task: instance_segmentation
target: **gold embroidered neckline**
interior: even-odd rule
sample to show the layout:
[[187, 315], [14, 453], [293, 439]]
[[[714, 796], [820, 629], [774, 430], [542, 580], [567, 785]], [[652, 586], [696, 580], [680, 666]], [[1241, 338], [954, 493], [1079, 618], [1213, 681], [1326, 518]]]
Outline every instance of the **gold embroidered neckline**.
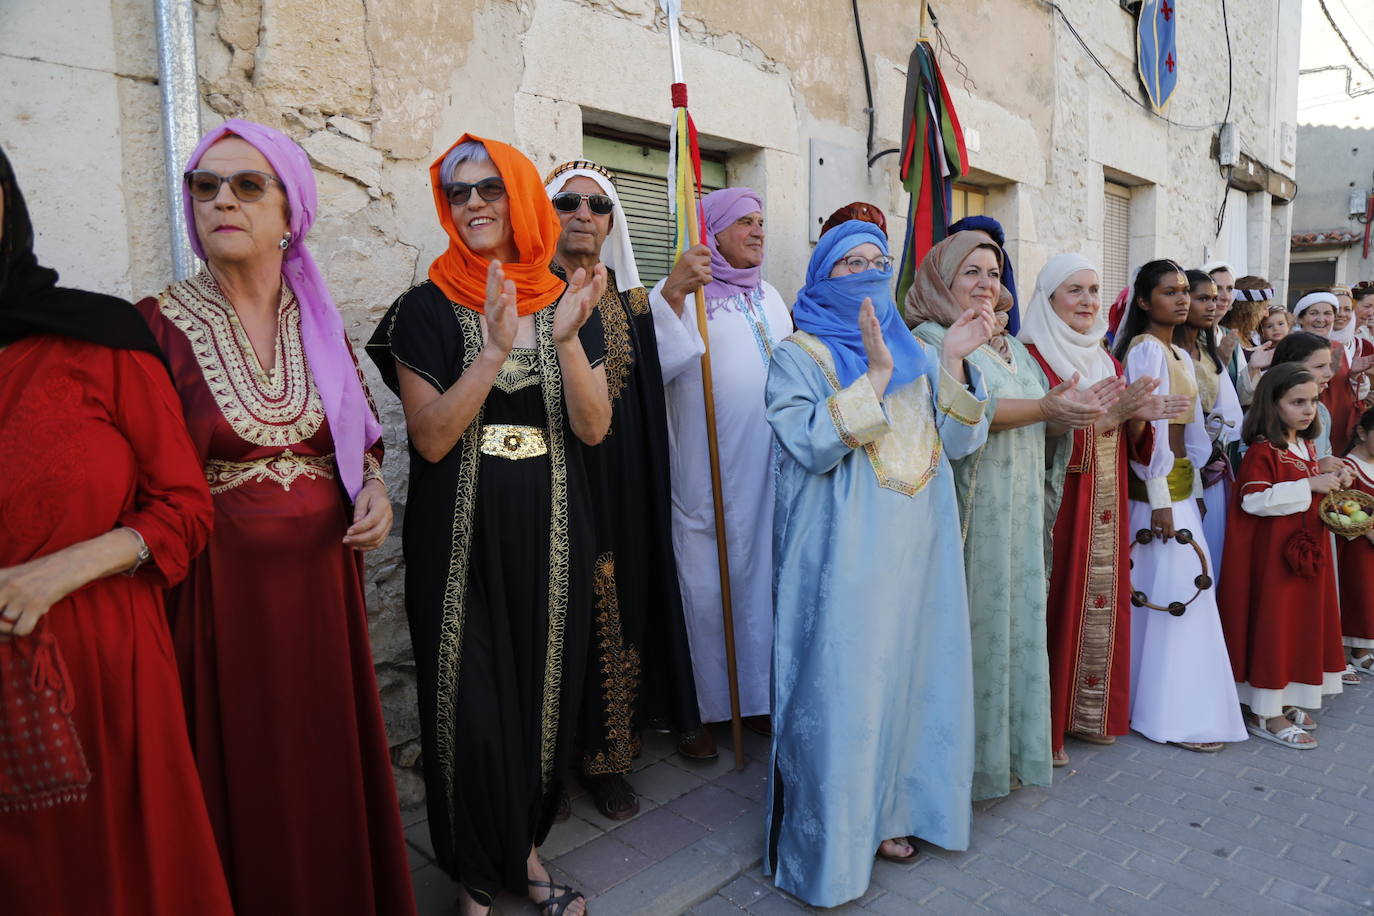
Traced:
[[538, 350], [534, 348], [517, 348], [512, 349], [503, 363], [493, 383], [494, 387], [508, 395], [541, 382]]
[[260, 446], [281, 447], [309, 440], [324, 422], [323, 406], [305, 357], [300, 327], [300, 312], [294, 295], [284, 283], [279, 311], [274, 369], [264, 371], [232, 306], [208, 272], [204, 272], [168, 287], [159, 297], [159, 311], [185, 335], [215, 402], [235, 433], [247, 441]]

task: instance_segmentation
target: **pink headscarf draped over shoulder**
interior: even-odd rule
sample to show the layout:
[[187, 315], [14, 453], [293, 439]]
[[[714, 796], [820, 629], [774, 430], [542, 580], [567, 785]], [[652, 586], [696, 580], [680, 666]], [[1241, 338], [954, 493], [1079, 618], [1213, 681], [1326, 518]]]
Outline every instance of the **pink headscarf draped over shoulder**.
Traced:
[[731, 265], [719, 251], [715, 237], [717, 233], [727, 228], [741, 218], [755, 212], [763, 212], [762, 200], [756, 191], [746, 187], [732, 187], [714, 191], [706, 195], [702, 200], [708, 246], [711, 252], [712, 281], [705, 287], [705, 296], [712, 298], [728, 298], [760, 288], [761, 283], [761, 267], [737, 268]]
[[[350, 499], [356, 499], [363, 484], [364, 452], [381, 437], [382, 427], [374, 415], [362, 387], [357, 368], [346, 341], [342, 320], [325, 282], [303, 241], [316, 216], [317, 190], [308, 156], [294, 141], [274, 129], [248, 121], [232, 119], [206, 133], [190, 157], [186, 169], [194, 169], [207, 149], [225, 136], [237, 136], [255, 147], [268, 161], [285, 188], [288, 203], [291, 240], [283, 261], [282, 276], [299, 301], [302, 340], [308, 365], [316, 383], [332, 434], [341, 481]], [[183, 200], [191, 246], [199, 258], [206, 259], [196, 232], [192, 198], [183, 184]]]

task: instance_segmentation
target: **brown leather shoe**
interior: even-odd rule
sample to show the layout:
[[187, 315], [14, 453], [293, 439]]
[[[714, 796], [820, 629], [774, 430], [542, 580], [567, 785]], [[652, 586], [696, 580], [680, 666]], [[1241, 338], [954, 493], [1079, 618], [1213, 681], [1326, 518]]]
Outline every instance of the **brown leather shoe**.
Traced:
[[623, 820], [636, 816], [640, 810], [639, 800], [633, 788], [621, 774], [609, 774], [594, 776], [588, 776], [584, 774], [581, 779], [599, 813], [611, 820]]
[[677, 747], [678, 753], [689, 760], [698, 761], [709, 761], [717, 759], [719, 755], [715, 739], [709, 726], [704, 724], [693, 732], [680, 734]]
[[771, 718], [767, 715], [756, 715], [758, 716], [744, 717], [742, 720], [742, 725], [755, 733], [765, 737], [772, 737]]

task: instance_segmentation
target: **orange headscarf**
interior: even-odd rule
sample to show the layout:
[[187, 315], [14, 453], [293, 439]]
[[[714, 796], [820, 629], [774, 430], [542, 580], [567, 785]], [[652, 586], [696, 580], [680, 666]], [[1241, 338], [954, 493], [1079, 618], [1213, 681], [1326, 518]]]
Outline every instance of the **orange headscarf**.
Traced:
[[469, 134], [465, 134], [431, 165], [430, 174], [436, 209], [440, 223], [450, 240], [449, 246], [430, 266], [428, 276], [452, 301], [480, 313], [484, 311], [489, 260], [471, 251], [460, 236], [453, 221], [450, 205], [441, 185], [440, 170], [444, 158], [453, 147], [470, 140], [483, 145], [504, 182], [509, 204], [509, 217], [518, 254], [517, 261], [501, 264], [506, 277], [515, 282], [518, 314], [522, 316], [534, 313], [553, 303], [563, 294], [566, 284], [549, 270], [561, 232], [560, 224], [534, 164], [523, 154], [509, 145]]

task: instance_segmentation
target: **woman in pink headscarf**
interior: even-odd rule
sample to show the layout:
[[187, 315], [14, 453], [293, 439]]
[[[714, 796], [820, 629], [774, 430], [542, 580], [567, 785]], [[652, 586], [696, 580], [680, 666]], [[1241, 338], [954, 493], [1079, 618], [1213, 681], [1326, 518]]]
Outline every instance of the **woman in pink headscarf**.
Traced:
[[192, 247], [207, 263], [200, 273], [138, 303], [169, 361], [182, 407], [214, 499], [215, 523], [209, 546], [167, 602], [195, 757], [237, 913], [405, 914], [415, 911], [408, 866], [368, 637], [361, 554], [382, 544], [393, 515], [380, 472], [381, 430], [325, 282], [303, 242], [316, 214], [316, 188], [307, 156], [290, 138], [262, 125], [232, 119], [206, 135], [187, 163], [184, 197]]
[[[779, 293], [761, 277], [765, 238], [763, 203], [756, 191], [742, 187], [717, 190], [702, 199], [709, 244], [685, 252], [673, 272], [651, 290], [650, 299], [664, 383], [669, 428], [673, 536], [701, 718], [705, 724], [730, 718], [713, 507], [699, 359], [704, 349], [692, 293], [704, 285], [723, 489], [742, 716], [753, 729], [768, 733], [769, 677], [772, 640], [772, 533], [774, 440], [764, 412], [764, 388], [773, 346], [793, 331], [791, 316]], [[692, 759], [709, 759], [717, 753], [709, 726], [679, 741], [679, 752]]]

